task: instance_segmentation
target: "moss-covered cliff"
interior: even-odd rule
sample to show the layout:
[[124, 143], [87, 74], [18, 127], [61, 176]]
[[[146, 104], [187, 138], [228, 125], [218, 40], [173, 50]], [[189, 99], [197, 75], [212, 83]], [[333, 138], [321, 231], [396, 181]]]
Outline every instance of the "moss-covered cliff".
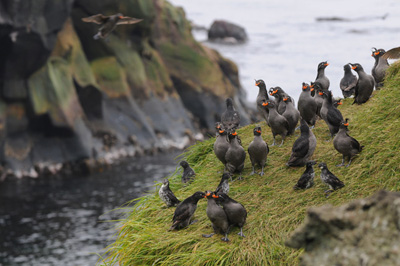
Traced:
[[[125, 0], [121, 1], [67, 0], [55, 1], [45, 0], [11, 1], [0, 2], [0, 91], [1, 95], [0, 122], [1, 164], [5, 172], [9, 170], [19, 176], [26, 175], [36, 176], [35, 171], [41, 171], [63, 163], [93, 159], [110, 161], [120, 156], [132, 155], [139, 151], [150, 151], [172, 146], [184, 147], [197, 132], [204, 133], [211, 129], [224, 109], [224, 98], [234, 97], [237, 108], [241, 112], [243, 124], [247, 124], [249, 120], [244, 103], [243, 92], [238, 80], [238, 70], [234, 63], [224, 58], [214, 50], [205, 47], [193, 39], [190, 24], [186, 19], [184, 11], [163, 0]], [[93, 40], [99, 25], [82, 22], [81, 18], [100, 13], [108, 15], [118, 13], [144, 19], [140, 24], [119, 26], [106, 40]], [[10, 147], [9, 143], [19, 143], [20, 148], [11, 153], [7, 152], [6, 147]]]

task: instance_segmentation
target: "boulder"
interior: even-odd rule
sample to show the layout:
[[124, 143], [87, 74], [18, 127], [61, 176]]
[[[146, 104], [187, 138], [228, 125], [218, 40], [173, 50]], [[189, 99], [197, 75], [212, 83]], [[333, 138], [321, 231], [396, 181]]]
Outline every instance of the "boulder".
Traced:
[[220, 40], [224, 41], [228, 41], [245, 42], [248, 38], [247, 34], [244, 28], [240, 26], [230, 22], [222, 20], [218, 20], [214, 21], [210, 28], [208, 32], [208, 39], [212, 41]]
[[400, 249], [399, 245], [400, 231], [400, 193], [396, 192], [380, 191], [368, 198], [356, 200], [352, 202], [339, 207], [327, 206], [310, 208], [307, 213], [307, 216], [303, 225], [294, 231], [291, 236], [286, 242], [287, 246], [297, 249], [303, 248], [305, 251], [301, 257], [299, 265], [397, 265], [400, 260]]

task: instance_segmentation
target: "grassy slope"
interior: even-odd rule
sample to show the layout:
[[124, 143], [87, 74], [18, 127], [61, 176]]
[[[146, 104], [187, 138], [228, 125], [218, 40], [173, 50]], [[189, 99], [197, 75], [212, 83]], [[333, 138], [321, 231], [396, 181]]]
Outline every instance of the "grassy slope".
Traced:
[[[237, 235], [238, 229], [234, 229], [229, 236], [231, 241], [227, 243], [220, 241], [220, 235], [207, 239], [202, 237], [201, 233], [210, 233], [212, 229], [206, 214], [206, 200], [200, 200], [195, 216], [199, 221], [183, 231], [168, 232], [175, 207], [166, 209], [156, 193], [141, 198], [139, 203], [132, 208], [129, 217], [123, 220], [117, 241], [110, 246], [106, 265], [118, 262], [122, 265], [186, 265], [231, 265], [235, 264], [260, 265], [296, 265], [301, 252], [285, 247], [284, 242], [291, 233], [303, 221], [307, 207], [328, 204], [338, 205], [356, 198], [367, 197], [379, 189], [400, 190], [398, 149], [400, 149], [400, 107], [398, 103], [400, 95], [400, 63], [392, 67], [384, 90], [375, 91], [373, 98], [361, 106], [351, 105], [352, 99], [345, 100], [340, 109], [345, 117], [350, 118], [350, 134], [366, 147], [359, 157], [355, 159], [349, 168], [334, 167], [341, 162], [341, 155], [334, 149], [332, 141], [326, 142], [328, 135], [327, 127], [323, 121], [319, 121], [313, 131], [317, 138], [317, 147], [313, 158], [320, 162], [325, 161], [328, 166], [345, 184], [344, 188], [331, 194], [327, 200], [324, 196], [324, 187], [319, 178], [320, 170], [316, 168], [316, 185], [307, 191], [293, 191], [292, 187], [303, 172], [305, 168], [287, 168], [285, 164], [290, 155], [292, 145], [297, 137], [289, 137], [282, 147], [271, 147], [266, 169], [266, 175], [262, 177], [256, 175], [248, 176], [251, 171], [251, 165], [247, 154], [244, 172], [244, 180], [231, 182], [230, 196], [243, 204], [248, 209], [248, 218], [244, 231], [246, 238], [242, 239]], [[178, 198], [182, 200], [196, 191], [214, 190], [219, 182], [223, 167], [213, 153], [213, 138], [193, 146], [183, 155], [193, 167], [197, 174], [197, 178], [191, 185], [184, 187], [180, 182], [178, 171], [170, 176], [171, 186]], [[252, 131], [255, 125], [240, 128], [238, 132], [246, 149], [253, 138]], [[263, 137], [268, 143], [272, 144], [272, 135], [265, 122], [261, 122]]]

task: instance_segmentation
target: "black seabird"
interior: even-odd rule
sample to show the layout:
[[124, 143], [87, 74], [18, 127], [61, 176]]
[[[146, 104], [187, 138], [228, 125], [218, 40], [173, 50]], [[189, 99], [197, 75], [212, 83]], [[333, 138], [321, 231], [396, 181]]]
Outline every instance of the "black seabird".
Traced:
[[117, 13], [117, 14], [109, 16], [104, 16], [106, 15], [99, 14], [84, 18], [82, 18], [82, 21], [86, 22], [99, 24], [101, 25], [99, 29], [97, 34], [92, 37], [96, 40], [101, 38], [105, 38], [118, 26], [116, 25], [130, 24], [134, 24], [142, 21], [142, 19], [132, 18], [133, 17], [124, 16], [120, 13]]
[[163, 202], [167, 205], [167, 207], [177, 206], [180, 202], [180, 199], [179, 201], [171, 190], [169, 186], [169, 182], [168, 179], [164, 179], [161, 187], [159, 190], [159, 196]]
[[333, 144], [335, 148], [338, 152], [342, 154], [342, 163], [336, 166], [344, 166], [345, 157], [348, 157], [349, 163], [345, 166], [347, 167], [351, 164], [352, 158], [356, 155], [361, 152], [364, 146], [361, 146], [359, 142], [355, 139], [347, 134], [349, 122], [348, 124], [348, 120], [346, 117], [346, 121], [342, 121], [338, 132], [333, 141]]
[[360, 64], [356, 63], [357, 64], [349, 64], [353, 67], [351, 68], [356, 71], [358, 75], [358, 81], [355, 90], [355, 95], [353, 105], [354, 103], [361, 104], [367, 102], [371, 96], [372, 93], [375, 85], [375, 81], [373, 77], [365, 72], [363, 68]]
[[[246, 159], [246, 153], [244, 149], [240, 144], [238, 140], [238, 136], [236, 131], [228, 134], [229, 142], [229, 148], [225, 155], [226, 165], [225, 170], [231, 174], [233, 175], [233, 174], [238, 171], [240, 176], [244, 167], [245, 157]], [[242, 179], [241, 175], [238, 179]]]
[[233, 226], [236, 226], [240, 228], [240, 232], [237, 234], [241, 236], [241, 237], [245, 237], [242, 230], [244, 225], [245, 225], [247, 216], [247, 212], [244, 206], [238, 202], [234, 200], [224, 193], [220, 192], [217, 193], [212, 196], [217, 199], [217, 203], [221, 204], [224, 210], [229, 222], [230, 228]]
[[326, 164], [322, 162], [318, 165], [321, 170], [321, 175], [320, 175], [322, 182], [329, 186], [330, 190], [326, 190], [325, 192], [327, 198], [328, 197], [330, 193], [343, 187], [344, 187], [344, 183], [337, 178], [334, 174], [329, 171]]
[[253, 141], [249, 144], [248, 149], [248, 151], [252, 165], [252, 169], [253, 169], [252, 173], [249, 175], [251, 175], [255, 174], [255, 165], [258, 164], [261, 168], [260, 176], [264, 175], [264, 171], [263, 171], [267, 158], [267, 156], [269, 152], [269, 148], [267, 143], [262, 139], [261, 134], [261, 127], [256, 127], [253, 129], [254, 137]]
[[182, 229], [188, 226], [191, 222], [191, 220], [195, 211], [197, 207], [197, 204], [200, 199], [204, 198], [205, 194], [204, 192], [198, 191], [191, 196], [187, 198], [178, 205], [174, 213], [173, 219], [173, 223], [169, 230], [177, 230]]
[[182, 183], [184, 183], [191, 182], [195, 177], [195, 173], [194, 171], [189, 165], [186, 161], [181, 161], [180, 163], [180, 167], [181, 165], [183, 169], [182, 178], [181, 177]]
[[347, 98], [355, 94], [355, 88], [358, 80], [357, 76], [352, 73], [351, 68], [349, 64], [347, 64], [343, 66], [344, 71], [344, 75], [341, 80], [340, 83], [340, 88], [342, 92], [344, 98]]
[[293, 188], [294, 189], [307, 189], [313, 186], [314, 185], [314, 181], [315, 173], [313, 167], [316, 163], [315, 161], [310, 161], [306, 163], [306, 168], [297, 183]]
[[215, 233], [207, 234], [203, 234], [202, 236], [207, 238], [211, 237], [215, 234], [221, 233], [220, 234], [224, 235], [224, 237], [220, 240], [227, 242], [229, 241], [228, 237], [229, 229], [229, 224], [227, 216], [223, 208], [219, 206], [216, 202], [216, 200], [213, 196], [214, 194], [207, 190], [204, 197], [208, 199], [206, 212], [209, 219], [211, 221], [214, 232]]
[[233, 105], [233, 101], [231, 98], [227, 98], [226, 101], [226, 105], [227, 109], [222, 113], [221, 118], [221, 122], [225, 130], [229, 131], [227, 132], [232, 132], [236, 130], [239, 126], [240, 122], [240, 116], [238, 112], [235, 109]]
[[229, 186], [229, 179], [232, 180], [232, 178], [231, 174], [227, 173], [223, 173], [221, 180], [215, 191], [218, 192], [222, 192], [226, 194], [230, 193], [229, 192], [230, 187]]

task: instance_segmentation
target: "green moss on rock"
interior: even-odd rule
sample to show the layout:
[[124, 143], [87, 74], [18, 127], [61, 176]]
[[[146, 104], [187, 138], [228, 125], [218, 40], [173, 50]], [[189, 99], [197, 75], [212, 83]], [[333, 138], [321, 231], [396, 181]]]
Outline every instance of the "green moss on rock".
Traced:
[[126, 81], [126, 75], [124, 70], [119, 64], [115, 57], [107, 57], [103, 58], [97, 59], [91, 62], [91, 66], [96, 79], [96, 81], [99, 85], [101, 90], [106, 93], [109, 97], [113, 98], [117, 97], [126, 96], [130, 94], [128, 85]]

